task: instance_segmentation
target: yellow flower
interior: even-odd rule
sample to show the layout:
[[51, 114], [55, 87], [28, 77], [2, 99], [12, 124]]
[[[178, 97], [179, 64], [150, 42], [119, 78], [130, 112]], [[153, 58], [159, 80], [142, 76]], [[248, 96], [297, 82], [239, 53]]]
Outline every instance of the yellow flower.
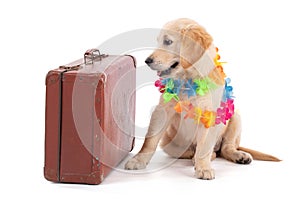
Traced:
[[218, 53], [218, 48], [216, 48], [216, 55], [214, 59], [215, 69], [210, 72], [208, 76], [209, 76], [209, 78], [213, 80], [216, 83], [220, 85], [223, 85], [225, 83], [224, 80], [226, 76], [226, 74], [224, 72], [223, 68], [223, 64], [227, 62], [220, 62], [220, 58], [221, 58], [219, 54]]
[[203, 114], [202, 119], [201, 117], [201, 122], [204, 124], [205, 128], [208, 128], [214, 125], [215, 121], [215, 113], [211, 111], [205, 111]]
[[194, 109], [195, 114], [194, 117], [195, 123], [199, 124], [200, 123], [201, 115], [202, 117], [202, 112], [201, 108], [197, 107]]

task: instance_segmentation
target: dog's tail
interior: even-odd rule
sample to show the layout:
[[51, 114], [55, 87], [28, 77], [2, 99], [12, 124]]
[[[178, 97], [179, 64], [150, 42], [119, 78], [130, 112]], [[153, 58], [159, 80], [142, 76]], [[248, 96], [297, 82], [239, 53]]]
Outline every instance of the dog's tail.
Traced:
[[274, 161], [277, 162], [282, 161], [276, 157], [275, 157], [271, 155], [267, 154], [254, 150], [243, 147], [238, 147], [238, 151], [239, 150], [249, 153], [252, 156], [254, 160], [270, 161]]

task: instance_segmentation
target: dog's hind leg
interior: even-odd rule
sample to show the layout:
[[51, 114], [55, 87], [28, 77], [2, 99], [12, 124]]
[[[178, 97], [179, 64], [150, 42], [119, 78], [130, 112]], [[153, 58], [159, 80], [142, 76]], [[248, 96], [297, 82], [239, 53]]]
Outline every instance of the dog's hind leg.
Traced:
[[251, 163], [252, 159], [252, 157], [250, 154], [243, 151], [238, 150], [239, 145], [240, 141], [241, 131], [241, 121], [239, 113], [235, 113], [230, 120], [227, 128], [223, 136], [223, 138], [221, 146], [221, 156], [230, 161], [241, 164], [247, 164]]

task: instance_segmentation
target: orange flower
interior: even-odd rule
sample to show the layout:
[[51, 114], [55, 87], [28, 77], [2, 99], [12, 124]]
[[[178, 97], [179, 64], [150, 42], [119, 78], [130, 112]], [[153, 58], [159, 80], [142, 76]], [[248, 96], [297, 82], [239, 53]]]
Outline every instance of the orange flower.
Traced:
[[223, 66], [222, 65], [226, 62], [220, 62], [220, 55], [218, 53], [218, 48], [216, 48], [216, 52], [217, 52], [215, 57], [214, 60], [215, 68], [210, 72], [208, 76], [212, 80], [216, 83], [220, 85], [224, 85], [224, 80], [226, 76], [225, 72], [224, 74]]
[[210, 111], [205, 111], [202, 116], [201, 121], [204, 124], [205, 128], [208, 128], [214, 125], [215, 121], [215, 116], [216, 114], [214, 112]]
[[189, 106], [192, 104], [188, 101], [181, 101], [177, 102], [177, 103], [174, 108], [177, 113], [180, 113], [184, 111], [187, 112], [189, 111]]
[[226, 76], [226, 74], [224, 73], [222, 65], [219, 65], [215, 67], [214, 70], [211, 71], [208, 76], [210, 76], [208, 77], [216, 83], [216, 84], [220, 85], [224, 85], [225, 81], [224, 83], [224, 80]]
[[194, 107], [190, 102], [189, 105], [185, 108], [187, 108], [186, 112], [187, 112], [185, 116], [184, 115], [184, 119], [190, 118], [193, 119], [195, 115], [194, 108]]
[[216, 66], [215, 70], [218, 71], [219, 74], [222, 79], [223, 79], [223, 81], [226, 76], [226, 74], [224, 72], [222, 65], [217, 65], [219, 66]]
[[177, 113], [181, 113], [182, 111], [181, 102], [177, 102], [177, 103], [174, 108]]

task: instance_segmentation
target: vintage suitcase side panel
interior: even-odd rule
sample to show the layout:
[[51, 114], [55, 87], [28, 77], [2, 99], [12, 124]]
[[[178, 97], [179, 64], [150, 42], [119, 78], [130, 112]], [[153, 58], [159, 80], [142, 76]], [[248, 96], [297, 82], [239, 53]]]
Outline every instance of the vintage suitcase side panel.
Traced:
[[60, 141], [61, 139], [59, 134], [60, 130], [60, 124], [61, 120], [60, 117], [61, 103], [60, 105], [61, 99], [61, 74], [64, 70], [53, 70], [48, 73], [46, 79], [46, 97], [45, 120], [45, 147], [44, 176], [47, 180], [57, 182], [59, 181], [60, 155]]
[[104, 90], [105, 84], [105, 75], [103, 73], [97, 74], [99, 80], [98, 83], [97, 87], [95, 91], [95, 110], [94, 115], [95, 113], [94, 122], [94, 128], [93, 149], [93, 153], [94, 157], [93, 162], [93, 176], [90, 178], [94, 178], [90, 181], [94, 181], [97, 180], [99, 185], [111, 170], [111, 168], [107, 166], [103, 156], [103, 151], [107, 152], [105, 153], [109, 153], [105, 148], [104, 150], [105, 141], [105, 137], [104, 126], [106, 114], [105, 111], [105, 107], [104, 96], [106, 95]]
[[105, 70], [106, 78], [104, 89], [105, 93], [104, 100], [105, 105], [104, 108], [105, 117], [104, 128], [105, 138], [103, 138], [104, 143], [102, 149], [103, 155], [101, 156], [106, 165], [113, 168], [125, 157], [132, 148], [134, 139], [134, 127], [135, 105], [135, 63], [131, 56], [120, 56]]
[[126, 56], [122, 56], [122, 59], [119, 59], [111, 69], [113, 71], [114, 68], [118, 68], [118, 70], [114, 70], [114, 72], [118, 74], [117, 76], [118, 78], [114, 83], [110, 104], [113, 109], [111, 111], [113, 118], [113, 124], [118, 127], [119, 136], [116, 145], [126, 154], [133, 149], [134, 144], [135, 128], [135, 120], [136, 88], [136, 68], [135, 61], [134, 57], [128, 55]]
[[130, 130], [132, 130], [132, 133], [126, 138], [130, 141], [131, 145], [129, 148], [130, 153], [133, 149], [135, 144], [135, 123], [136, 105], [136, 61], [135, 57], [131, 56], [132, 55], [127, 55], [128, 58], [129, 56], [132, 60], [132, 65], [130, 65], [129, 69], [130, 73], [128, 73], [126, 77], [125, 75], [123, 80], [131, 80], [129, 87], [128, 108], [129, 106], [128, 111], [131, 118], [130, 119]]
[[60, 173], [62, 182], [84, 183], [93, 184], [100, 184], [100, 168], [94, 155], [94, 129], [95, 117], [93, 116], [94, 110], [94, 99], [95, 94], [96, 78], [92, 76], [82, 76], [73, 72], [65, 74], [63, 82], [62, 122], [61, 163]]

